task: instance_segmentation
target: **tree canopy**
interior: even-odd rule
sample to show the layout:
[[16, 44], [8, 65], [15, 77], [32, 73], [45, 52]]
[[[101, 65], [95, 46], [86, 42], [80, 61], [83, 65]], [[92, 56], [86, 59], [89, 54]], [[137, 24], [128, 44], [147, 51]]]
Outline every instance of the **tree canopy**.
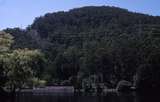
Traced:
[[10, 91], [14, 91], [19, 88], [20, 89], [23, 87], [27, 87], [24, 85], [27, 85], [28, 81], [32, 79], [33, 77], [37, 77], [38, 72], [41, 64], [38, 63], [43, 63], [43, 58], [44, 58], [41, 52], [37, 50], [21, 49], [17, 49], [13, 50], [11, 49], [11, 45], [12, 45], [14, 41], [13, 37], [9, 34], [4, 32], [0, 32], [0, 45], [1, 49], [0, 56], [0, 79], [2, 80], [0, 84], [0, 87], [5, 87], [9, 89]]

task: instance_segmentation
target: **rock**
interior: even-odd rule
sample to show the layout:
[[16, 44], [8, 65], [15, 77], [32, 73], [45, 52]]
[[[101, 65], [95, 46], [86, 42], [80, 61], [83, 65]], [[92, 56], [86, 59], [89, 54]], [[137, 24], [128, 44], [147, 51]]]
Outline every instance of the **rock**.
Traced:
[[128, 81], [124, 80], [123, 80], [119, 82], [116, 89], [118, 91], [127, 92], [125, 91], [130, 91], [132, 86], [132, 83]]

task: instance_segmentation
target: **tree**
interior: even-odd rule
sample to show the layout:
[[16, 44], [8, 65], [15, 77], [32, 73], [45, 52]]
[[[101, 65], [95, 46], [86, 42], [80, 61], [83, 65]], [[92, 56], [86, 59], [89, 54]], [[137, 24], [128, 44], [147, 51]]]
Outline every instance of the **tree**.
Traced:
[[67, 80], [71, 77], [73, 76], [77, 76], [79, 69], [79, 60], [80, 54], [78, 50], [79, 49], [73, 48], [75, 47], [71, 47], [69, 48], [64, 52], [61, 54], [60, 54], [55, 58], [54, 63], [54, 69], [55, 67], [57, 77], [61, 79], [62, 80]]
[[22, 49], [13, 50], [12, 51], [11, 46], [13, 42], [13, 37], [9, 34], [4, 32], [0, 32], [0, 45], [1, 49], [0, 56], [0, 77], [2, 81], [1, 81], [0, 85], [1, 87], [5, 87], [9, 88], [11, 92], [15, 92], [16, 89], [20, 89], [26, 85], [29, 80], [34, 77], [39, 77], [41, 70], [40, 68], [42, 67], [40, 63], [43, 63], [44, 59], [43, 55], [40, 51], [36, 50]]
[[14, 41], [13, 40], [13, 36], [12, 36], [9, 34], [2, 31], [0, 31], [0, 53], [3, 53], [9, 51], [10, 48]]
[[6, 62], [8, 60], [8, 56], [9, 50], [11, 46], [11, 45], [13, 42], [13, 38], [10, 34], [0, 31], [0, 76], [1, 82], [0, 83], [0, 87], [3, 87], [5, 84], [7, 78], [6, 73], [4, 73], [6, 68], [8, 67], [5, 65], [7, 65]]
[[159, 64], [160, 59], [160, 55], [159, 50], [155, 52], [150, 54], [147, 59], [147, 63], [140, 66], [137, 71], [137, 80], [135, 80], [136, 87], [140, 90], [144, 90], [145, 92], [146, 88], [148, 90], [155, 90], [159, 91], [160, 89], [159, 84], [160, 86], [160, 62]]
[[20, 49], [16, 50], [12, 51], [14, 52], [8, 54], [8, 59], [6, 65], [7, 63], [7, 69], [6, 67], [5, 72], [6, 74], [8, 79], [6, 85], [6, 87], [10, 87], [9, 88], [13, 93], [16, 89], [20, 89], [24, 87], [27, 87], [27, 82], [31, 81], [32, 78], [36, 77], [38, 69], [32, 69], [39, 64], [37, 60], [42, 57], [41, 53], [37, 50]]

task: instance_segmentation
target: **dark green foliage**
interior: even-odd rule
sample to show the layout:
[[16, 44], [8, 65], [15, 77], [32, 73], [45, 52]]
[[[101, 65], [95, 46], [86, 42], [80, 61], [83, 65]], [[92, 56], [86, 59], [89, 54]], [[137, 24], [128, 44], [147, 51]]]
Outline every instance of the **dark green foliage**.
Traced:
[[159, 86], [160, 84], [160, 62], [159, 64], [160, 58], [160, 54], [158, 50], [157, 52], [155, 52], [150, 55], [149, 55], [147, 64], [141, 65], [139, 69], [138, 68], [137, 78], [136, 82], [137, 88], [142, 89], [156, 89], [157, 91], [160, 90]]
[[[116, 87], [117, 83], [121, 80], [125, 80], [129, 81], [133, 83], [133, 76], [137, 75], [138, 83], [144, 78], [152, 82], [153, 80], [155, 84], [159, 85], [159, 58], [156, 58], [160, 55], [151, 56], [158, 53], [160, 48], [160, 17], [151, 16], [137, 13], [130, 12], [127, 10], [114, 7], [108, 7], [104, 6], [100, 7], [90, 7], [86, 7], [74, 9], [67, 12], [63, 12], [49, 13], [43, 16], [36, 18], [34, 22], [25, 30], [17, 29], [6, 29], [5, 31], [12, 34], [15, 38], [15, 43], [13, 48], [23, 48], [25, 47], [33, 49], [36, 48], [41, 49], [45, 54], [47, 58], [47, 64], [44, 70], [43, 78], [48, 81], [48, 84], [60, 83], [69, 80], [71, 84], [80, 87], [84, 79], [90, 80], [91, 75], [96, 75], [95, 83], [104, 83], [109, 87]], [[148, 74], [151, 72], [153, 74]], [[142, 84], [143, 86], [147, 84]], [[139, 66], [143, 66], [142, 68]]]
[[[34, 34], [34, 33], [29, 31], [23, 30], [19, 28], [12, 28], [14, 29], [7, 28], [9, 29], [5, 29], [4, 31], [11, 34], [13, 37], [14, 35], [14, 38], [15, 42], [13, 46], [14, 50], [16, 48], [33, 48], [31, 49], [35, 48], [38, 48], [36, 40], [37, 38]], [[35, 37], [34, 39], [32, 38]]]

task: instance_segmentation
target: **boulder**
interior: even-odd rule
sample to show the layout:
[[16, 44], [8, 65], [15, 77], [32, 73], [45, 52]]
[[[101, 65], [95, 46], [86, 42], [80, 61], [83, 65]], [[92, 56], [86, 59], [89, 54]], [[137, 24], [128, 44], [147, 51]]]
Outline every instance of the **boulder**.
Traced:
[[124, 80], [123, 80], [119, 82], [116, 89], [118, 90], [116, 91], [122, 91], [123, 92], [130, 91], [132, 86], [132, 83], [128, 81]]

